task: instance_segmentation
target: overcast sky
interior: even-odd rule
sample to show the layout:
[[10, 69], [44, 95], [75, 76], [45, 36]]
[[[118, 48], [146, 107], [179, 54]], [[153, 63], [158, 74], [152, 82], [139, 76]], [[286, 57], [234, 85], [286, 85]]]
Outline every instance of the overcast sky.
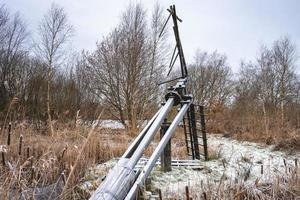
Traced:
[[[166, 8], [172, 4], [176, 4], [177, 14], [184, 20], [180, 25], [180, 32], [183, 46], [186, 56], [187, 63], [192, 62], [194, 56], [197, 49], [212, 51], [216, 50], [227, 55], [229, 63], [235, 72], [237, 69], [241, 60], [254, 60], [259, 48], [263, 44], [270, 45], [275, 40], [287, 34], [298, 47], [298, 53], [300, 46], [300, 0], [225, 0], [164, 0], [159, 3]], [[55, 2], [65, 8], [71, 22], [75, 28], [76, 32], [73, 42], [73, 46], [78, 50], [85, 49], [91, 50], [95, 49], [95, 43], [108, 33], [115, 27], [119, 20], [122, 12], [130, 2], [130, 0], [56, 0]], [[19, 11], [22, 16], [28, 25], [31, 32], [35, 31], [44, 14], [53, 2], [49, 0], [0, 0], [13, 12]], [[151, 11], [156, 1], [150, 0], [141, 0], [147, 10]]]

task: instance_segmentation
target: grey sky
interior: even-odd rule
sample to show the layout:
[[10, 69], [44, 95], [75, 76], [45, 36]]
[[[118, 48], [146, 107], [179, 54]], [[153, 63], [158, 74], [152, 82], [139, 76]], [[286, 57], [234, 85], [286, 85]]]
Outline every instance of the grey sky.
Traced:
[[[298, 47], [298, 53], [300, 46], [300, 1], [296, 0], [197, 0], [164, 0], [159, 3], [166, 8], [172, 4], [176, 5], [178, 15], [184, 20], [180, 25], [180, 29], [184, 51], [185, 51], [187, 63], [191, 62], [197, 49], [212, 51], [217, 50], [221, 53], [225, 53], [228, 57], [229, 63], [236, 72], [241, 59], [253, 61], [261, 44], [265, 44], [269, 45], [275, 40], [287, 34]], [[71, 22], [75, 26], [76, 34], [74, 38], [73, 45], [77, 50], [84, 49], [91, 50], [95, 48], [95, 43], [105, 35], [118, 23], [121, 13], [131, 1], [129, 0], [56, 0], [55, 2], [65, 8]], [[48, 0], [1, 0], [12, 12], [19, 11], [29, 26], [32, 33], [37, 29], [37, 26], [43, 15], [51, 5], [52, 1]], [[152, 0], [141, 0], [147, 10], [151, 10], [155, 2]]]

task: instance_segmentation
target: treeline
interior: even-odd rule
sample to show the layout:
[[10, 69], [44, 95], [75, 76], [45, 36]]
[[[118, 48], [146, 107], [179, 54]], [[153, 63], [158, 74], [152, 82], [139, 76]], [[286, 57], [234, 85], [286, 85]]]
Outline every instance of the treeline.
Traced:
[[288, 137], [287, 133], [294, 135], [299, 134], [300, 122], [300, 78], [297, 72], [298, 67], [297, 60], [296, 47], [287, 36], [274, 41], [270, 47], [262, 46], [255, 61], [241, 62], [238, 74], [233, 74], [227, 62], [227, 57], [216, 52], [210, 54], [206, 52], [197, 52], [194, 63], [189, 66], [190, 78], [190, 88], [195, 99], [195, 102], [206, 106], [210, 127], [210, 131], [217, 132], [228, 132], [232, 134], [239, 133], [248, 133], [249, 139], [264, 138], [267, 140], [273, 140], [277, 137]]
[[[75, 113], [74, 109], [77, 103], [76, 99], [72, 99], [77, 92], [75, 84], [76, 79], [74, 78], [75, 74], [70, 70], [66, 72], [66, 65], [70, 64], [65, 62], [67, 49], [67, 44], [73, 33], [73, 28], [69, 23], [63, 8], [53, 4], [41, 21], [38, 28], [38, 37], [36, 38], [31, 38], [25, 22], [21, 18], [19, 14], [11, 14], [5, 5], [1, 5], [0, 10], [0, 70], [1, 74], [0, 81], [0, 92], [1, 96], [0, 103], [1, 117], [4, 121], [4, 126], [7, 120], [25, 119], [42, 120], [48, 119], [49, 127], [52, 134], [53, 131], [51, 115], [55, 118], [59, 117], [62, 112], [66, 112], [64, 108], [73, 108], [69, 111]], [[31, 39], [35, 42], [31, 44]], [[68, 106], [64, 107], [66, 103]]]
[[[92, 52], [84, 51], [76, 53], [71, 50], [70, 43], [75, 32], [63, 8], [53, 3], [37, 28], [38, 34], [37, 39], [31, 36], [25, 22], [21, 19], [20, 15], [10, 13], [5, 4], [0, 7], [0, 114], [3, 127], [7, 121], [27, 120], [39, 125], [44, 121], [52, 134], [54, 130], [52, 126], [53, 119], [64, 122], [76, 119], [80, 117], [84, 119], [94, 119], [103, 107], [105, 110], [105, 117], [117, 119], [129, 128], [133, 129], [137, 127], [140, 119], [148, 118], [156, 111], [163, 98], [165, 88], [156, 86], [167, 77], [165, 77], [172, 48], [169, 44], [169, 38], [173, 39], [171, 32], [166, 31], [159, 37], [160, 33], [165, 21], [165, 11], [158, 4], [154, 6], [151, 13], [146, 11], [141, 4], [131, 4], [123, 13], [119, 23], [109, 34], [98, 41], [96, 50]], [[296, 52], [296, 47], [289, 38], [283, 37], [274, 42], [272, 46], [260, 48], [258, 58], [254, 61], [241, 63], [239, 74], [233, 74], [225, 56], [217, 52], [210, 53], [202, 51], [196, 52], [195, 58], [188, 67], [190, 83], [189, 89], [194, 96], [196, 103], [206, 105], [208, 118], [212, 123], [212, 131], [247, 132], [268, 133], [275, 128], [289, 128], [293, 130], [300, 127], [300, 78], [296, 73], [297, 65], [296, 60], [298, 56]]]

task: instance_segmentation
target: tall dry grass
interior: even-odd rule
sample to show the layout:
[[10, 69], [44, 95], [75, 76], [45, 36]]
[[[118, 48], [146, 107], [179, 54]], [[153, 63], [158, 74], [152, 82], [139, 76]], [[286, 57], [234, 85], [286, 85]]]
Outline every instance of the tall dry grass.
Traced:
[[16, 126], [12, 125], [12, 129], [10, 135], [10, 144], [7, 143], [9, 133], [7, 129], [0, 137], [1, 141], [0, 151], [1, 155], [0, 176], [0, 199], [7, 199], [10, 197], [16, 197], [23, 192], [32, 190], [35, 188], [41, 188], [55, 184], [59, 181], [63, 181], [63, 185], [68, 182], [65, 188], [64, 195], [59, 197], [62, 199], [81, 199], [87, 197], [78, 190], [77, 187], [83, 180], [82, 179], [87, 168], [97, 163], [103, 162], [119, 156], [127, 149], [127, 145], [131, 139], [122, 131], [114, 131], [106, 129], [96, 128], [93, 130], [93, 134], [89, 134], [92, 128], [82, 127], [75, 128], [61, 125], [57, 126], [55, 136], [44, 135], [31, 128], [21, 126]]
[[[95, 164], [107, 161], [114, 157], [119, 157], [124, 153], [133, 138], [124, 131], [120, 130], [116, 130], [104, 129], [97, 127], [93, 130], [89, 127], [76, 126], [76, 127], [65, 124], [55, 124], [55, 128], [56, 134], [52, 137], [35, 130], [32, 127], [25, 124], [12, 124], [10, 136], [10, 143], [8, 146], [8, 130], [6, 129], [0, 137], [1, 141], [0, 154], [0, 199], [7, 199], [10, 197], [17, 197], [22, 193], [27, 195], [28, 199], [32, 199], [33, 189], [52, 186], [53, 194], [56, 190], [54, 186], [59, 185], [60, 189], [59, 194], [59, 199], [87, 199], [90, 195], [77, 188], [83, 181], [84, 175], [87, 169]], [[261, 183], [259, 179], [251, 184], [242, 181], [234, 182], [227, 182], [221, 179], [220, 184], [211, 183], [199, 185], [197, 188], [191, 188], [190, 194], [193, 199], [201, 199], [277, 199], [288, 198], [293, 199], [296, 195], [300, 196], [299, 166], [289, 169], [286, 174], [281, 177], [270, 178], [268, 182]], [[184, 135], [181, 129], [178, 130], [172, 140], [172, 157], [175, 159], [187, 159], [186, 150]], [[150, 156], [158, 141], [159, 133], [146, 151], [146, 155]], [[65, 189], [61, 196], [64, 185]], [[213, 156], [213, 152], [209, 153]]]

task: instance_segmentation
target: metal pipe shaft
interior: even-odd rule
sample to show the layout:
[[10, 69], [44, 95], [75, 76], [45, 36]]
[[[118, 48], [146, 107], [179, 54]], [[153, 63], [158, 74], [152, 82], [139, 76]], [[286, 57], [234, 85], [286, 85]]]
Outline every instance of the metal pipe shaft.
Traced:
[[138, 174], [134, 170], [135, 166], [145, 150], [152, 140], [155, 134], [161, 125], [167, 114], [168, 114], [174, 103], [174, 98], [169, 98], [168, 100], [159, 112], [157, 116], [154, 120], [149, 126], [149, 128], [146, 132], [144, 136], [143, 135], [139, 136], [143, 139], [140, 141], [136, 141], [137, 147], [133, 146], [134, 152], [132, 156], [128, 158], [123, 156], [118, 162], [114, 168], [109, 172], [106, 178], [102, 184], [97, 189], [91, 197], [90, 200], [123, 200], [134, 183], [136, 179]]
[[149, 160], [141, 173], [138, 177], [136, 181], [126, 197], [125, 200], [130, 200], [135, 199], [138, 188], [139, 185], [142, 184], [149, 175], [160, 155], [175, 131], [175, 130], [178, 125], [182, 120], [188, 109], [190, 105], [190, 103], [188, 103], [184, 105], [176, 116], [165, 134], [158, 145], [155, 150], [152, 154]]
[[122, 158], [129, 158], [133, 152], [137, 147], [137, 146], [141, 141], [147, 132], [150, 127], [153, 123], [156, 118], [161, 111], [162, 109], [162, 107], [161, 107], [152, 118], [147, 124], [141, 132], [130, 145], [126, 151], [123, 155]]
[[128, 163], [129, 167], [134, 168], [138, 161], [141, 157], [143, 154], [143, 153], [148, 146], [152, 140], [156, 132], [157, 132], [161, 125], [163, 121], [164, 120], [171, 109], [174, 103], [174, 99], [173, 98], [169, 98], [163, 107], [161, 111], [158, 115], [144, 137], [143, 138], [139, 145], [133, 154], [130, 159], [130, 162]]

